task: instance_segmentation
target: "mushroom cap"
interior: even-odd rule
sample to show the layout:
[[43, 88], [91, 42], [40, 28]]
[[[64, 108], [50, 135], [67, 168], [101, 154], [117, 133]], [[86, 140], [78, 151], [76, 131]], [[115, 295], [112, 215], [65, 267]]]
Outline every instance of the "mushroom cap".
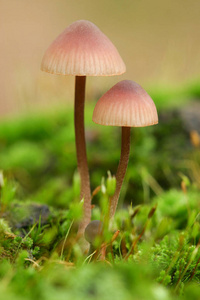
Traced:
[[66, 75], [89, 76], [105, 76], [118, 75], [124, 73], [127, 69], [116, 48], [108, 38], [102, 33], [98, 27], [89, 21], [84, 20], [80, 20], [73, 23], [62, 32], [53, 42], [46, 51], [43, 58], [41, 66], [42, 70], [50, 73]]
[[97, 103], [94, 109], [93, 116], [93, 121], [98, 124], [105, 125], [115, 126], [132, 127], [140, 127], [152, 125], [158, 123], [158, 117], [156, 107], [152, 99], [147, 93], [140, 85], [133, 81], [128, 80], [124, 80], [119, 82], [115, 85], [100, 98]]
[[95, 221], [91, 221], [87, 226], [85, 230], [85, 238], [89, 243], [93, 244], [98, 236], [101, 234], [103, 226], [102, 222], [98, 220], [93, 220]]

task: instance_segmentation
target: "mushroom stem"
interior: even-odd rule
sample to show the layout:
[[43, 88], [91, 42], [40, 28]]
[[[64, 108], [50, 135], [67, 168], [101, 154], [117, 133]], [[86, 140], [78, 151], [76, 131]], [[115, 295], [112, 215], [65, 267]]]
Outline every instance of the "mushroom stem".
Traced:
[[123, 182], [128, 164], [129, 159], [130, 145], [130, 127], [122, 127], [121, 147], [121, 155], [117, 171], [116, 176], [116, 189], [114, 195], [111, 197], [110, 202], [110, 211], [109, 213], [111, 219], [114, 216], [117, 206], [120, 193]]
[[75, 76], [75, 107], [74, 111], [75, 133], [76, 146], [77, 160], [78, 169], [80, 176], [81, 181], [81, 185], [80, 200], [84, 199], [83, 210], [83, 217], [78, 230], [78, 234], [82, 235], [87, 225], [90, 221], [91, 217], [91, 199], [90, 182], [88, 166], [87, 160], [86, 149], [85, 135], [84, 122], [84, 112], [85, 92], [86, 76]]

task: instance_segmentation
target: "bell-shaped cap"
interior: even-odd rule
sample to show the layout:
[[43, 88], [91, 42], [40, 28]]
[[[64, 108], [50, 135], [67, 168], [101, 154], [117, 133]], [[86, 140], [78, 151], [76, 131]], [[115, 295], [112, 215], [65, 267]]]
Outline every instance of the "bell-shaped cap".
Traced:
[[86, 239], [89, 243], [94, 244], [94, 243], [97, 238], [102, 232], [103, 225], [101, 221], [97, 220], [94, 220], [90, 222], [87, 226], [85, 230], [85, 234], [84, 234]]
[[156, 107], [152, 99], [147, 93], [140, 85], [133, 81], [127, 80], [123, 80], [116, 84], [99, 99], [94, 109], [93, 116], [93, 121], [98, 124], [105, 125], [115, 126], [134, 127], [140, 127], [152, 125], [158, 123], [158, 117]]
[[102, 33], [98, 27], [89, 21], [84, 20], [80, 20], [73, 23], [62, 32], [53, 42], [46, 51], [43, 58], [41, 68], [42, 70], [50, 73], [66, 75], [91, 76], [105, 76], [118, 75], [124, 73], [127, 69], [116, 48], [108, 38]]

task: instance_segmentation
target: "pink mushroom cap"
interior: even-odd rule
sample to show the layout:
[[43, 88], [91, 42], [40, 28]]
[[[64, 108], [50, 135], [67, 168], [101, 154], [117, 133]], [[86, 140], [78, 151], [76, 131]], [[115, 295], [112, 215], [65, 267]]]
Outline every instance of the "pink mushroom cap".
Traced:
[[158, 117], [156, 107], [152, 99], [147, 93], [140, 85], [133, 81], [128, 80], [124, 80], [119, 82], [115, 85], [100, 98], [97, 103], [94, 109], [93, 116], [93, 121], [98, 124], [105, 125], [115, 126], [132, 127], [141, 127], [146, 126], [153, 125], [158, 123]]
[[42, 70], [50, 73], [66, 75], [89, 76], [105, 76], [118, 75], [124, 73], [127, 69], [116, 48], [108, 38], [102, 33], [98, 27], [89, 21], [84, 20], [80, 20], [73, 23], [62, 32], [53, 42], [46, 51], [43, 58], [41, 68]]

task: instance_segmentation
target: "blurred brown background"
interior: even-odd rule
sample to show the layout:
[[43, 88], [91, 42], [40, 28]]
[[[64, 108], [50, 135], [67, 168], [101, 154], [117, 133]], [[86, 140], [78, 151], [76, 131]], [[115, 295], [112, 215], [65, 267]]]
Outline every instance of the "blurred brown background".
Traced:
[[155, 0], [74, 0], [37, 0], [33, 1], [25, 0], [0, 0], [0, 112], [1, 116], [9, 115], [13, 113], [33, 111], [38, 109], [53, 109], [57, 106], [64, 105], [67, 101], [73, 103], [74, 78], [70, 76], [55, 76], [40, 72], [40, 65], [42, 57], [46, 49], [56, 36], [60, 33], [71, 23], [79, 19], [88, 19], [97, 25], [112, 41], [118, 49], [127, 66], [127, 72], [123, 76], [98, 78], [88, 78], [87, 95], [89, 99], [96, 99], [116, 82], [123, 79], [133, 79], [145, 87], [150, 85], [167, 86], [177, 86], [198, 78], [200, 74], [200, 0], [169, 0], [165, 1]]

